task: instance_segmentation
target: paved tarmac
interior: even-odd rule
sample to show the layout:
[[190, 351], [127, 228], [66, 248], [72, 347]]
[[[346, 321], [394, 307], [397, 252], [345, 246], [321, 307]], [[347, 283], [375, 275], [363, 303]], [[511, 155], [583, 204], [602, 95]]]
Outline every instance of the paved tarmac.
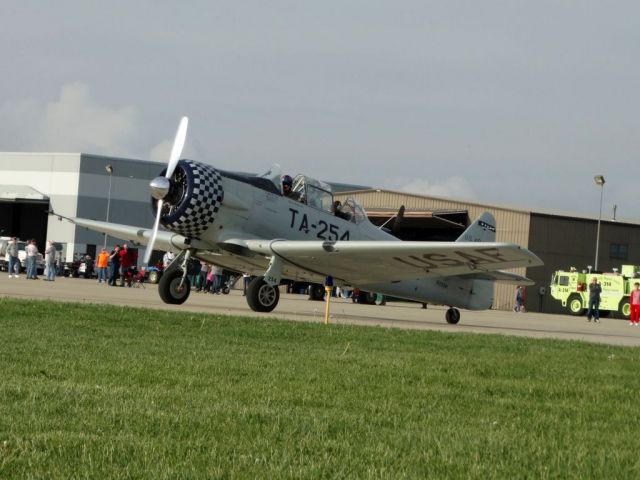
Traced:
[[[431, 306], [425, 310], [417, 303], [390, 303], [385, 306], [353, 304], [349, 299], [332, 299], [330, 322], [338, 324], [372, 325], [399, 328], [511, 335], [538, 338], [550, 338], [627, 346], [640, 346], [640, 327], [630, 327], [627, 321], [603, 318], [600, 324], [588, 323], [585, 317], [575, 317], [564, 315], [494, 311], [462, 311], [459, 325], [450, 325], [445, 322], [445, 307]], [[156, 285], [147, 284], [143, 287], [134, 288], [110, 287], [92, 280], [58, 277], [54, 282], [27, 280], [23, 274], [20, 278], [8, 278], [5, 271], [0, 276], [0, 296], [7, 297], [49, 299], [58, 301], [122, 305], [169, 310], [189, 311], [293, 320], [324, 322], [324, 302], [309, 301], [305, 295], [282, 294], [277, 308], [272, 313], [264, 314], [251, 311], [240, 291], [234, 290], [228, 295], [215, 295], [192, 292], [186, 303], [179, 306], [164, 304], [159, 298]]]

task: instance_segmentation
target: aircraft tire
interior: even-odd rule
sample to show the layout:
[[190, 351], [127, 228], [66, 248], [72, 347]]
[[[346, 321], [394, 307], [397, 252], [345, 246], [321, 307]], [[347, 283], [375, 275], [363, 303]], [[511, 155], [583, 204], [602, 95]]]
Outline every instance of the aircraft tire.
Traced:
[[181, 290], [179, 287], [182, 277], [182, 271], [177, 269], [162, 275], [158, 284], [159, 295], [164, 302], [168, 304], [181, 304], [185, 302], [189, 296], [190, 292], [190, 283], [188, 277], [185, 280]]
[[459, 321], [461, 316], [459, 310], [455, 308], [449, 308], [446, 313], [445, 316], [447, 323], [452, 324], [457, 324]]
[[248, 305], [253, 311], [260, 312], [271, 312], [278, 304], [280, 296], [278, 286], [272, 286], [267, 284], [262, 276], [260, 276], [253, 279], [250, 283], [247, 288], [246, 296]]

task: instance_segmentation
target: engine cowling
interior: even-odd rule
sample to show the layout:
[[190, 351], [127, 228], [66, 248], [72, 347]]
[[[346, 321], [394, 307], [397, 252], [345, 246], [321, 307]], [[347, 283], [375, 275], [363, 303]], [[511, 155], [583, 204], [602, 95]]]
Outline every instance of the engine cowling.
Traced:
[[[224, 195], [221, 174], [211, 166], [195, 161], [183, 159], [179, 161], [170, 180], [170, 187], [163, 200], [160, 222], [166, 229], [189, 238], [199, 239], [209, 226], [214, 223], [218, 211], [222, 203]], [[155, 215], [157, 215], [157, 200], [152, 198], [152, 207]], [[161, 173], [161, 177], [166, 174], [166, 169]]]

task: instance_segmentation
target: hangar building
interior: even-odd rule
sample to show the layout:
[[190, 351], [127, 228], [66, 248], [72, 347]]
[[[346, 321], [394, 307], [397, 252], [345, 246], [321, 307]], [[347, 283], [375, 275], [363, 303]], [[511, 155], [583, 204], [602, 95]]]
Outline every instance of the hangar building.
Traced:
[[[62, 256], [66, 261], [71, 261], [76, 253], [88, 253], [95, 258], [96, 247], [105, 243], [105, 235], [81, 229], [46, 213], [50, 210], [65, 216], [80, 217], [133, 225], [152, 226], [154, 221], [151, 210], [148, 183], [166, 166], [160, 163], [78, 153], [0, 153], [0, 235], [9, 235], [24, 239], [35, 238], [41, 250], [47, 239], [64, 244]], [[106, 238], [107, 245], [114, 245], [113, 239]]]
[[[62, 255], [67, 260], [71, 260], [75, 253], [88, 253], [95, 257], [96, 249], [105, 244], [112, 246], [116, 240], [78, 227], [47, 214], [48, 209], [65, 216], [74, 216], [125, 224], [151, 227], [153, 223], [148, 184], [166, 165], [162, 163], [80, 153], [0, 153], [0, 235], [14, 235], [24, 239], [35, 238], [41, 246], [48, 239], [66, 244]], [[527, 288], [526, 308], [530, 311], [562, 312], [560, 304], [549, 296], [548, 288], [552, 272], [573, 266], [581, 270], [594, 263], [597, 218], [560, 212], [532, 210], [360, 187], [351, 185], [333, 184], [338, 200], [354, 195], [363, 205], [374, 224], [392, 226], [399, 207], [405, 205], [405, 214], [395, 233], [404, 240], [452, 241], [482, 212], [489, 211], [497, 218], [497, 240], [516, 243], [533, 251], [545, 262], [545, 266], [515, 271], [536, 281], [536, 286]], [[602, 218], [598, 264], [601, 271], [610, 271], [624, 264], [640, 264], [640, 223]], [[515, 287], [511, 285], [496, 284], [494, 309], [508, 310], [513, 307]]]

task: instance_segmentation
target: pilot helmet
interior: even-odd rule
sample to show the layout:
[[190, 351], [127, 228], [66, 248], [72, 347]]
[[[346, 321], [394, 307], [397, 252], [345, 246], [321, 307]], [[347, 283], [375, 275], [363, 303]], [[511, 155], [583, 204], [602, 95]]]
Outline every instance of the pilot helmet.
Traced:
[[291, 187], [293, 183], [293, 180], [291, 176], [289, 175], [283, 175], [281, 178], [282, 185]]

